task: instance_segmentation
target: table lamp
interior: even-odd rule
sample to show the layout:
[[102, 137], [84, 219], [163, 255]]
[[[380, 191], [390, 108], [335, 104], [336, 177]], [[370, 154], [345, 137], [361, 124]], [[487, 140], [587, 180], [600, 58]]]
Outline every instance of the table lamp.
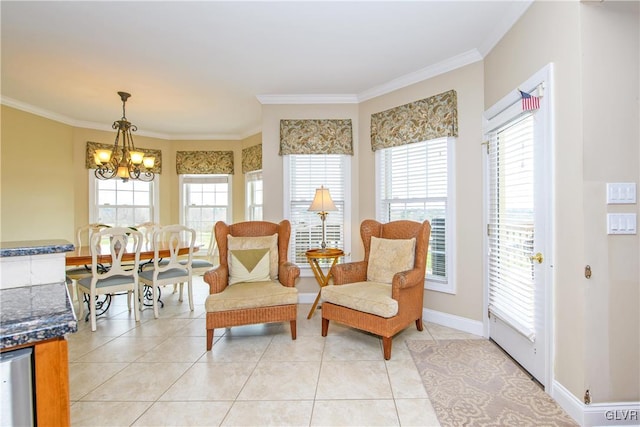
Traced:
[[328, 189], [322, 186], [316, 190], [315, 196], [312, 203], [307, 211], [317, 212], [321, 219], [322, 223], [322, 240], [321, 247], [323, 250], [326, 249], [325, 235], [325, 223], [326, 217], [329, 211], [336, 211], [338, 210], [333, 201], [331, 197]]

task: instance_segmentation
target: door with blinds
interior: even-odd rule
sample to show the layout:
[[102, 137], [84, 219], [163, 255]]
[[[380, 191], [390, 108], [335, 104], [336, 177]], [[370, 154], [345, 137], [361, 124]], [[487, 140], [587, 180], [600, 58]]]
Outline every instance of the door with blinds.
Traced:
[[551, 195], [548, 167], [549, 163], [545, 127], [545, 116], [540, 109], [523, 112], [520, 103], [516, 103], [489, 122], [486, 189], [487, 223], [487, 273], [489, 328], [490, 337], [541, 383], [545, 385], [549, 367], [547, 326], [549, 307], [547, 296], [551, 276], [547, 272], [549, 265], [545, 253], [548, 246], [546, 233]]

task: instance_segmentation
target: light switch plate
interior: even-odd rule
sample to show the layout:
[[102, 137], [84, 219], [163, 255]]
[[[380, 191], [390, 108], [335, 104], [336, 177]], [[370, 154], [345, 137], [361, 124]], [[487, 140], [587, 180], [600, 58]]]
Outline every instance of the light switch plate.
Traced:
[[608, 213], [607, 216], [607, 226], [608, 234], [637, 234], [637, 217], [635, 213]]
[[636, 204], [636, 183], [631, 182], [629, 183], [607, 183], [607, 204]]

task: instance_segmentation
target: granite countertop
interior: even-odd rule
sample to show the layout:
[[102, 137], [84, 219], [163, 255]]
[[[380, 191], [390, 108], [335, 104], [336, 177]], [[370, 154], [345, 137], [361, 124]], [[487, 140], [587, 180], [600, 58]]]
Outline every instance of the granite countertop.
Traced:
[[49, 240], [12, 241], [6, 242], [0, 242], [0, 257], [24, 256], [33, 255], [50, 254], [74, 251], [74, 245], [66, 240], [58, 239], [51, 239]]
[[63, 336], [68, 333], [77, 332], [77, 320], [67, 293], [66, 283], [49, 284], [19, 287], [0, 290], [0, 349], [12, 347], [23, 344], [36, 343], [40, 341]]

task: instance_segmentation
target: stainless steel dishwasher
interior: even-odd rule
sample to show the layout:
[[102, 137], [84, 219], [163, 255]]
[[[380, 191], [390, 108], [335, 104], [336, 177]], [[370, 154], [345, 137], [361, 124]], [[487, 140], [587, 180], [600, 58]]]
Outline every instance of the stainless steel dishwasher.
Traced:
[[32, 362], [33, 349], [31, 347], [0, 353], [0, 427], [11, 426], [21, 427], [34, 425], [34, 404]]

